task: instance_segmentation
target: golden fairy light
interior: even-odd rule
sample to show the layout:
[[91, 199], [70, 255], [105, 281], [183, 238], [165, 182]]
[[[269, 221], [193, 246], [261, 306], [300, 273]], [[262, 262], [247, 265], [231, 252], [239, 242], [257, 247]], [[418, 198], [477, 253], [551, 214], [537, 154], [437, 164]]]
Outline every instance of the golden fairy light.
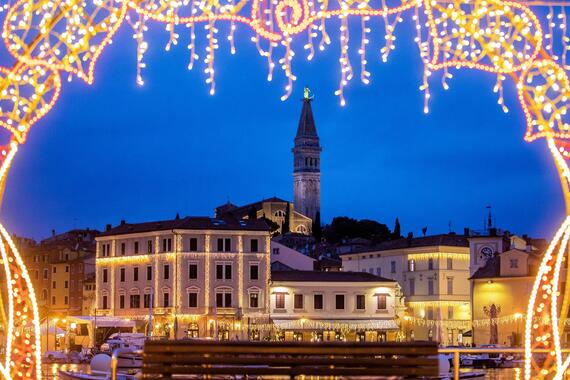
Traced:
[[[143, 85], [144, 54], [148, 49], [145, 34], [149, 21], [162, 23], [168, 35], [167, 50], [177, 46], [183, 26], [189, 30], [189, 69], [202, 65], [210, 93], [215, 94], [215, 54], [218, 47], [218, 25], [229, 23], [227, 38], [232, 54], [236, 52], [235, 29], [240, 23], [253, 31], [252, 41], [268, 65], [267, 80], [272, 81], [277, 63], [286, 79], [283, 101], [291, 95], [296, 77], [293, 70], [294, 41], [301, 38], [308, 61], [333, 42], [327, 30], [329, 19], [335, 19], [340, 25], [338, 43], [340, 47], [339, 65], [340, 81], [336, 93], [342, 106], [345, 102], [344, 90], [355, 74], [350, 57], [351, 44], [349, 19], [360, 17], [360, 37], [357, 41], [361, 83], [369, 83], [367, 44], [372, 33], [370, 26], [373, 17], [383, 20], [384, 40], [378, 57], [385, 62], [396, 45], [395, 28], [406, 16], [415, 22], [417, 43], [424, 73], [420, 89], [424, 94], [424, 112], [429, 113], [430, 79], [440, 73], [442, 88], [447, 89], [454, 69], [467, 68], [497, 74], [496, 91], [499, 105], [507, 113], [502, 86], [508, 81], [516, 83], [519, 101], [526, 119], [526, 141], [545, 138], [560, 176], [566, 203], [567, 217], [554, 237], [539, 269], [528, 305], [525, 334], [525, 378], [561, 378], [570, 362], [561, 352], [559, 335], [568, 320], [567, 311], [570, 307], [570, 278], [561, 279], [561, 267], [570, 237], [570, 172], [566, 160], [570, 158], [570, 140], [568, 60], [569, 48], [566, 5], [548, 8], [544, 31], [533, 11], [521, 2], [494, 0], [387, 0], [342, 0], [334, 4], [325, 0], [19, 0], [12, 5], [0, 5], [3, 18], [2, 39], [16, 62], [11, 68], [0, 68], [0, 123], [11, 135], [11, 141], [0, 149], [0, 199], [7, 172], [20, 144], [24, 143], [30, 128], [51, 110], [62, 90], [61, 75], [79, 78], [89, 84], [93, 82], [96, 62], [119, 28], [125, 21], [131, 25], [137, 46], [136, 65], [136, 83]], [[40, 378], [39, 327], [36, 299], [25, 265], [5, 229], [0, 224], [0, 249], [10, 297], [6, 330], [8, 334], [6, 360], [0, 364], [0, 372], [6, 378]], [[531, 353], [534, 348], [549, 348], [553, 353], [543, 362], [537, 362]], [[199, 62], [197, 25], [204, 26], [205, 53]], [[124, 259], [109, 258], [109, 266]]]

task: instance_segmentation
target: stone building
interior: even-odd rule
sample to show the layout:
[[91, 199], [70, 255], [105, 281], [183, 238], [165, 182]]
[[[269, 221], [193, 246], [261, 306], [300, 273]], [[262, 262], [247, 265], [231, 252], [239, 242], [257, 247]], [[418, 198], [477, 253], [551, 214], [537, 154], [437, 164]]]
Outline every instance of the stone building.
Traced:
[[403, 329], [407, 340], [432, 340], [448, 345], [467, 344], [470, 340], [463, 335], [471, 330], [471, 305], [469, 275], [469, 262], [470, 258], [469, 243], [466, 237], [453, 234], [416, 237], [410, 237], [381, 243], [374, 247], [358, 252], [341, 254], [343, 271], [364, 272], [395, 280], [400, 284], [408, 306]]
[[371, 342], [394, 341], [400, 339], [398, 322], [404, 311], [404, 300], [397, 282], [368, 273], [301, 271], [272, 271], [270, 312], [272, 321], [275, 326], [274, 339], [285, 341], [364, 341]]
[[96, 302], [98, 315], [123, 317], [136, 320], [140, 331], [148, 331], [148, 320], [152, 318], [152, 333], [159, 336], [178, 337], [214, 337], [220, 339], [246, 339], [252, 335], [260, 339], [260, 328], [255, 328], [257, 324], [267, 325], [269, 299], [268, 284], [270, 277], [270, 239], [269, 228], [265, 220], [241, 220], [230, 218], [188, 217], [162, 221], [131, 224], [123, 221], [119, 226], [109, 228], [97, 238]]

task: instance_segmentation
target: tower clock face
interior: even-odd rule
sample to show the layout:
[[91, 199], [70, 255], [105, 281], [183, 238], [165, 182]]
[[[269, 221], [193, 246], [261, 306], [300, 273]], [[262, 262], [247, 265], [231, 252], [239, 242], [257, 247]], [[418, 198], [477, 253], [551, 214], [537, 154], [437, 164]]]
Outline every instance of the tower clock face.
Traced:
[[492, 248], [488, 247], [483, 247], [480, 252], [480, 257], [484, 260], [486, 261], [492, 258], [494, 252], [493, 252]]

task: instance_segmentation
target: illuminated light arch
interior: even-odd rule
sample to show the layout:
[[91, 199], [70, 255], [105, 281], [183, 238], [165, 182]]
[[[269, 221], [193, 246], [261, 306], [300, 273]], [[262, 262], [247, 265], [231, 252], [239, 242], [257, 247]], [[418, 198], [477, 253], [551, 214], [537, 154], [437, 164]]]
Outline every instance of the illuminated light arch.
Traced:
[[[566, 282], [566, 289], [559, 289], [560, 272], [570, 237], [570, 171], [566, 161], [570, 156], [570, 131], [568, 109], [570, 87], [567, 73], [546, 50], [552, 43], [552, 30], [544, 34], [537, 18], [527, 6], [512, 1], [490, 0], [401, 0], [380, 0], [380, 6], [373, 6], [370, 0], [342, 0], [335, 6], [323, 0], [188, 0], [20, 0], [8, 8], [3, 25], [2, 36], [8, 50], [17, 60], [12, 68], [0, 68], [0, 123], [11, 135], [11, 142], [0, 150], [0, 200], [4, 188], [6, 175], [19, 146], [25, 142], [29, 129], [53, 107], [61, 90], [61, 71], [80, 78], [89, 84], [93, 82], [95, 63], [120, 26], [127, 22], [134, 28], [137, 44], [137, 83], [143, 84], [141, 73], [147, 43], [143, 40], [147, 20], [163, 22], [170, 36], [166, 49], [178, 43], [177, 24], [190, 27], [190, 69], [197, 58], [194, 29], [197, 23], [203, 23], [207, 31], [206, 78], [211, 94], [215, 92], [214, 65], [215, 51], [218, 47], [216, 22], [227, 21], [231, 23], [229, 39], [233, 54], [235, 22], [245, 24], [256, 33], [252, 40], [269, 64], [268, 80], [272, 79], [275, 63], [272, 55], [281, 43], [285, 55], [278, 62], [287, 80], [285, 99], [291, 93], [294, 80], [291, 63], [294, 55], [291, 41], [307, 31], [308, 60], [314, 56], [315, 48], [313, 41], [320, 34], [319, 50], [323, 50], [331, 41], [326, 29], [326, 19], [340, 19], [340, 52], [341, 79], [336, 94], [344, 106], [343, 89], [355, 74], [348, 53], [348, 16], [361, 17], [360, 80], [368, 84], [370, 74], [366, 69], [366, 47], [370, 30], [367, 24], [371, 17], [382, 17], [385, 23], [386, 45], [380, 50], [384, 62], [394, 48], [394, 29], [404, 12], [413, 12], [420, 55], [424, 64], [424, 78], [420, 88], [425, 94], [424, 110], [428, 112], [429, 78], [433, 71], [442, 70], [444, 89], [451, 68], [470, 68], [497, 74], [496, 92], [502, 93], [502, 83], [509, 75], [516, 84], [520, 104], [524, 112], [527, 124], [526, 141], [545, 138], [559, 173], [566, 203], [567, 216], [545, 254], [529, 300], [525, 333], [525, 378], [561, 378], [570, 363], [570, 358], [562, 355], [559, 336], [570, 305], [570, 276]], [[27, 270], [17, 249], [4, 227], [0, 224], [0, 251], [11, 297], [8, 303], [8, 333], [6, 362], [0, 364], [0, 372], [6, 379], [41, 377], [39, 317], [35, 294]], [[536, 348], [546, 348], [552, 351], [545, 362], [537, 365], [531, 351]], [[506, 110], [500, 95], [499, 104]]]

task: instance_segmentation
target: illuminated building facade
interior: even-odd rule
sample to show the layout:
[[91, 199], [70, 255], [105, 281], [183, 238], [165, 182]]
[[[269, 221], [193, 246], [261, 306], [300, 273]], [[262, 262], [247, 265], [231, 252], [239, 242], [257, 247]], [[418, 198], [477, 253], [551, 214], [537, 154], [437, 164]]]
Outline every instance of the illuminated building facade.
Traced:
[[301, 271], [272, 271], [270, 311], [272, 321], [275, 326], [273, 339], [285, 341], [394, 341], [401, 338], [397, 321], [403, 316], [404, 306], [400, 287], [396, 281], [376, 276], [368, 273]]
[[267, 285], [270, 279], [270, 236], [268, 224], [263, 220], [240, 220], [233, 218], [188, 217], [165, 221], [131, 224], [123, 222], [118, 226], [108, 229], [97, 238], [96, 302], [98, 315], [118, 316], [137, 320], [140, 331], [148, 328], [148, 319], [152, 316], [153, 335], [173, 337], [216, 337], [220, 339], [246, 339], [249, 334], [261, 339], [261, 331], [255, 325], [267, 325], [269, 297]]
[[341, 254], [343, 272], [365, 272], [397, 281], [401, 285], [408, 312], [404, 318], [403, 331], [406, 340], [434, 340], [446, 345], [468, 344], [470, 339], [463, 335], [470, 331], [471, 313], [469, 275], [469, 242], [465, 237], [453, 234], [416, 237], [410, 237], [382, 243], [372, 248], [356, 252]]
[[83, 230], [77, 229], [58, 234], [52, 231], [52, 236], [43, 240], [38, 244], [32, 241], [22, 245], [22, 239], [17, 239], [24, 260], [29, 269], [30, 277], [37, 293], [40, 315], [49, 315], [53, 317], [64, 317], [70, 315], [83, 315], [84, 289], [84, 279], [95, 274], [95, 237], [98, 231], [87, 229]]
[[[492, 228], [487, 235], [469, 237], [472, 260], [472, 269], [473, 275], [471, 276], [473, 321], [473, 340], [475, 344], [495, 344], [511, 346], [522, 346], [525, 321], [523, 317], [526, 313], [528, 295], [531, 293], [533, 285], [546, 245], [545, 241], [512, 236]], [[567, 341], [568, 336], [563, 336], [563, 340]]]

